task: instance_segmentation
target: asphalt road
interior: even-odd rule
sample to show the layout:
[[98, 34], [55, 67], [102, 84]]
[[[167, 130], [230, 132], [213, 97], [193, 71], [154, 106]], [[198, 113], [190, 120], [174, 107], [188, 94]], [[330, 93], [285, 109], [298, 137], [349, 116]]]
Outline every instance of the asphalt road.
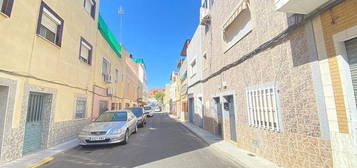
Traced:
[[46, 168], [127, 168], [131, 167], [146, 168], [235, 168], [240, 166], [228, 159], [222, 156], [222, 154], [213, 150], [203, 141], [191, 132], [181, 124], [170, 118], [164, 113], [156, 113], [153, 117], [148, 119], [147, 127], [139, 129], [138, 133], [130, 136], [128, 144], [124, 145], [119, 145], [97, 146], [82, 148], [84, 147], [78, 147], [60, 154], [56, 155], [54, 160], [41, 167]]

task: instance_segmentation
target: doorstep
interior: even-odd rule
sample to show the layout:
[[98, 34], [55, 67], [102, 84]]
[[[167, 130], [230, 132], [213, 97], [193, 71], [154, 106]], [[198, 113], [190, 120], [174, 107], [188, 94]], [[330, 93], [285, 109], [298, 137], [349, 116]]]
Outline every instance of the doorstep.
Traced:
[[44, 150], [31, 154], [25, 156], [19, 159], [6, 163], [0, 164], [0, 167], [3, 168], [23, 168], [32, 167], [32, 166], [47, 160], [49, 161], [51, 157], [61, 152], [63, 152], [73, 148], [79, 145], [79, 141], [78, 139], [74, 139], [74, 140], [69, 141], [55, 146], [48, 149]]
[[212, 147], [212, 149], [222, 153], [226, 155], [231, 160], [236, 162], [246, 168], [279, 168], [279, 166], [265, 159], [255, 155], [254, 153], [243, 150], [237, 147], [233, 144], [226, 141], [225, 141], [219, 137], [214, 135], [207, 131], [195, 125], [188, 122], [183, 122], [177, 119], [177, 117], [172, 115], [168, 115], [172, 118], [182, 123], [186, 128], [190, 130], [198, 136]]

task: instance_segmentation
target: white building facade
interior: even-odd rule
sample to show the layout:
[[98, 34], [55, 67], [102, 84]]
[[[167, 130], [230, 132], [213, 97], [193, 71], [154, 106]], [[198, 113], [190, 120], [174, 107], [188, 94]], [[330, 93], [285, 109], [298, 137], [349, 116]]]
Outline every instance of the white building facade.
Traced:
[[202, 79], [202, 71], [203, 69], [202, 64], [203, 56], [205, 55], [202, 51], [202, 34], [202, 26], [198, 26], [194, 35], [187, 49], [187, 57], [185, 61], [187, 64], [187, 74], [188, 96], [188, 118], [190, 122], [200, 127], [204, 127], [204, 119], [203, 98], [203, 88], [201, 83], [193, 86], [196, 83]]

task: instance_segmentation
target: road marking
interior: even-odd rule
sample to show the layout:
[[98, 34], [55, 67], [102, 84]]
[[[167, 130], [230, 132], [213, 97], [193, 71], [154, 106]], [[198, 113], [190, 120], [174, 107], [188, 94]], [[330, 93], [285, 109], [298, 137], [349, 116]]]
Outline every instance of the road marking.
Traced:
[[48, 163], [53, 160], [54, 160], [54, 157], [48, 157], [44, 159], [28, 167], [29, 168], [37, 168], [44, 165], [44, 164]]

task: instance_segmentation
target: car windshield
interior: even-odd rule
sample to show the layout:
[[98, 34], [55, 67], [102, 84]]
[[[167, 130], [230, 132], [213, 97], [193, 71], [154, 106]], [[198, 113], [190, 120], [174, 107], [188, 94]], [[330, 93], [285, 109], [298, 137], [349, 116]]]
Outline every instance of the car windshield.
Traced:
[[127, 121], [127, 112], [123, 111], [125, 112], [107, 112], [102, 114], [97, 118], [95, 122], [112, 122], [123, 121]]
[[149, 107], [144, 107], [145, 110], [151, 110], [153, 108]]
[[139, 117], [143, 115], [143, 111], [142, 108], [131, 108], [130, 110], [133, 112], [136, 117]]

